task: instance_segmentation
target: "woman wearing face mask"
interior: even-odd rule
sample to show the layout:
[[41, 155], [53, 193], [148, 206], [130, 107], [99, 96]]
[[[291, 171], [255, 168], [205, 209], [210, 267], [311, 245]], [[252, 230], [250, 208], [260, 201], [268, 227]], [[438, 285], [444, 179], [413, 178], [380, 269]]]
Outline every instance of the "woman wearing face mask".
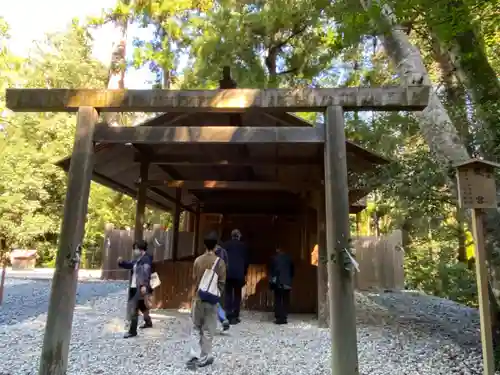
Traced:
[[135, 259], [130, 261], [125, 261], [120, 257], [118, 260], [118, 266], [125, 269], [131, 270], [130, 276], [128, 296], [127, 317], [130, 321], [129, 331], [123, 337], [128, 338], [137, 336], [138, 320], [139, 311], [143, 313], [144, 323], [140, 328], [152, 328], [152, 322], [149, 313], [148, 303], [144, 300], [153, 292], [150, 286], [152, 261], [152, 257], [147, 254], [147, 243], [143, 240], [134, 243], [134, 253]]

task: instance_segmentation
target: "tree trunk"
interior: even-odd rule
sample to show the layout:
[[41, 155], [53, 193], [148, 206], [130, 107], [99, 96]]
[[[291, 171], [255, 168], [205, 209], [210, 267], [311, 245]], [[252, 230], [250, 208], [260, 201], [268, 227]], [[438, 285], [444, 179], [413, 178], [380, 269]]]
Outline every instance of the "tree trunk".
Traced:
[[[427, 24], [439, 40], [442, 46], [446, 48], [447, 54], [456, 76], [469, 92], [475, 108], [476, 115], [484, 127], [482, 145], [486, 157], [491, 160], [500, 160], [500, 151], [497, 147], [500, 143], [500, 130], [499, 126], [500, 112], [500, 83], [494, 70], [489, 63], [484, 48], [482, 39], [476, 32], [468, 6], [461, 0], [454, 0], [450, 5], [453, 9], [452, 16], [449, 15], [449, 7], [443, 7], [436, 2], [436, 8], [431, 9], [427, 14]], [[443, 23], [443, 19], [448, 20]]]
[[[123, 19], [120, 19], [115, 22], [115, 26], [119, 31], [119, 36], [112, 48], [111, 58], [109, 71], [107, 89], [125, 89], [126, 57], [127, 34], [128, 28], [128, 18], [124, 17]], [[121, 113], [114, 113], [108, 112], [103, 115], [106, 122], [109, 126], [119, 126]]]
[[467, 117], [466, 109], [467, 105], [466, 100], [466, 93], [464, 87], [455, 77], [455, 68], [451, 62], [448, 52], [444, 49], [436, 36], [432, 34], [432, 48], [433, 56], [439, 66], [442, 82], [444, 83], [446, 95], [446, 107], [449, 114], [462, 141], [465, 145], [470, 155], [472, 152], [471, 143], [471, 135], [469, 129], [470, 125], [471, 125]]
[[[454, 68], [449, 58], [447, 51], [443, 49], [441, 44], [437, 38], [433, 34], [432, 39], [432, 47], [434, 58], [438, 64], [441, 74], [441, 79], [444, 84], [445, 88], [447, 103], [447, 110], [463, 143], [465, 144], [469, 153], [471, 153], [471, 136], [469, 130], [469, 123], [466, 112], [466, 97], [463, 85], [456, 81]], [[456, 206], [457, 236], [458, 243], [457, 256], [458, 262], [467, 263], [466, 248], [465, 222], [466, 214], [465, 210], [459, 207], [458, 202]]]
[[[404, 32], [404, 28], [399, 25], [392, 10], [388, 5], [382, 5], [377, 16], [373, 20], [381, 32], [380, 37], [386, 52], [399, 72], [402, 86], [420, 83], [427, 85], [432, 85], [426, 68], [419, 50], [411, 44], [408, 35]], [[425, 138], [430, 148], [445, 171], [449, 170], [451, 164], [457, 163], [468, 159], [469, 155], [465, 146], [461, 141], [457, 131], [449, 115], [435, 92], [431, 94], [428, 107], [424, 111], [416, 113], [421, 131]], [[492, 330], [496, 334], [500, 325], [498, 318], [499, 307], [496, 298], [491, 298], [492, 320]], [[366, 11], [370, 11], [371, 15], [375, 14], [368, 0], [360, 0], [361, 4]], [[494, 294], [490, 283], [489, 288], [490, 298]]]
[[[455, 10], [449, 22], [443, 24], [439, 13], [440, 9], [435, 10], [435, 19], [428, 19], [429, 26], [434, 29], [442, 48], [446, 47], [447, 57], [455, 75], [468, 91], [474, 104], [475, 113], [482, 126], [478, 130], [480, 142], [478, 149], [483, 156], [490, 160], [500, 161], [500, 83], [494, 70], [488, 62], [481, 38], [475, 30], [469, 10], [462, 0], [457, 0], [452, 3]], [[497, 292], [500, 288], [500, 233], [498, 229], [500, 222], [500, 212], [495, 209], [486, 210], [484, 221], [484, 226], [486, 234], [486, 246], [493, 287]], [[449, 34], [449, 29], [457, 30], [453, 34]], [[497, 193], [500, 197], [500, 184]]]
[[[379, 36], [387, 54], [397, 68], [402, 85], [406, 86], [420, 83], [424, 85], [432, 85], [431, 81], [419, 50], [410, 43], [408, 35], [404, 32], [404, 28], [399, 26], [391, 9], [387, 6], [382, 6], [379, 17], [375, 21], [380, 30], [387, 31]], [[449, 115], [434, 91], [430, 97], [428, 106], [424, 111], [415, 113], [419, 121], [420, 129], [432, 151], [446, 170], [450, 163], [457, 163], [469, 159], [469, 155], [456, 130]], [[368, 11], [370, 7], [367, 0], [359, 0], [364, 9]]]

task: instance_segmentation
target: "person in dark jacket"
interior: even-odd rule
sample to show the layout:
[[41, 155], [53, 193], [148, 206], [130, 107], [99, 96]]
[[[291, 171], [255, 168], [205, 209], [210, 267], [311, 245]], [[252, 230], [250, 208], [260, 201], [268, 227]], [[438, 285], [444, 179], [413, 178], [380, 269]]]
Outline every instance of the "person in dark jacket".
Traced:
[[230, 324], [237, 324], [241, 321], [239, 316], [242, 294], [242, 289], [245, 283], [248, 267], [248, 250], [246, 244], [241, 239], [241, 233], [238, 229], [234, 229], [231, 233], [231, 239], [225, 242], [222, 247], [226, 250], [228, 259], [228, 265], [225, 292], [225, 301], [224, 306]]
[[270, 286], [274, 293], [274, 302], [275, 324], [287, 324], [287, 319], [290, 300], [290, 295], [294, 274], [294, 266], [291, 257], [278, 246], [276, 253], [273, 257], [269, 266]]
[[134, 253], [135, 259], [130, 261], [126, 261], [118, 257], [118, 266], [125, 269], [131, 270], [130, 274], [128, 295], [127, 312], [127, 318], [129, 321], [129, 329], [124, 337], [128, 338], [137, 336], [138, 320], [139, 311], [143, 313], [144, 323], [140, 328], [152, 328], [152, 322], [149, 313], [149, 309], [145, 300], [152, 292], [150, 285], [152, 262], [152, 257], [147, 252], [147, 243], [143, 240], [134, 243]]
[[[222, 325], [224, 331], [227, 331], [230, 327], [230, 323], [228, 319], [225, 311], [223, 307], [220, 302], [217, 305], [217, 310], [218, 318], [220, 322]], [[215, 250], [215, 254], [224, 261], [227, 269], [228, 259], [227, 251], [218, 244], [217, 243]]]

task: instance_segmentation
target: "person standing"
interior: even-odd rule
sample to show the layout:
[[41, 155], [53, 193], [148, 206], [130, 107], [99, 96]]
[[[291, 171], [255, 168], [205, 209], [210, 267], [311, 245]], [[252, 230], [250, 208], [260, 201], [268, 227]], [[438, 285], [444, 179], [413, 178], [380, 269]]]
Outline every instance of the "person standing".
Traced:
[[187, 368], [193, 370], [199, 367], [204, 367], [213, 363], [212, 350], [213, 338], [217, 325], [217, 301], [202, 299], [200, 285], [206, 271], [212, 275], [217, 275], [217, 281], [218, 295], [221, 295], [225, 285], [226, 279], [226, 266], [223, 260], [218, 257], [215, 253], [215, 249], [217, 244], [217, 237], [211, 234], [204, 238], [205, 253], [196, 258], [193, 267], [193, 285], [195, 292], [192, 304], [191, 316], [193, 325], [191, 334], [193, 343], [190, 352], [190, 358], [187, 363]]
[[294, 266], [291, 257], [279, 247], [278, 247], [275, 254], [272, 259], [269, 268], [270, 286], [274, 293], [274, 302], [275, 324], [287, 324], [288, 310], [289, 312], [290, 296], [294, 273]]
[[[224, 331], [226, 331], [230, 328], [230, 324], [225, 311], [220, 301], [217, 305], [217, 312], [218, 318], [220, 322], [222, 325]], [[224, 261], [227, 271], [228, 264], [228, 260], [227, 251], [222, 247], [218, 244], [217, 243], [215, 250], [215, 254]], [[216, 233], [211, 236], [217, 237]], [[223, 296], [221, 296], [221, 301], [223, 300]]]
[[234, 229], [231, 233], [231, 239], [224, 243], [222, 247], [226, 250], [228, 258], [228, 265], [227, 278], [225, 292], [225, 302], [224, 307], [226, 310], [228, 320], [232, 325], [240, 323], [240, 311], [242, 295], [242, 288], [244, 287], [249, 264], [248, 259], [248, 250], [246, 244], [241, 239], [241, 233], [238, 229]]
[[149, 308], [147, 298], [151, 295], [152, 291], [150, 286], [152, 262], [152, 257], [147, 252], [147, 243], [141, 240], [133, 244], [135, 259], [130, 261], [123, 260], [120, 256], [118, 259], [118, 267], [131, 270], [129, 281], [127, 312], [127, 318], [129, 321], [129, 329], [123, 338], [129, 338], [137, 336], [138, 320], [139, 311], [143, 313], [144, 323], [139, 329], [152, 328], [152, 321], [149, 312]]

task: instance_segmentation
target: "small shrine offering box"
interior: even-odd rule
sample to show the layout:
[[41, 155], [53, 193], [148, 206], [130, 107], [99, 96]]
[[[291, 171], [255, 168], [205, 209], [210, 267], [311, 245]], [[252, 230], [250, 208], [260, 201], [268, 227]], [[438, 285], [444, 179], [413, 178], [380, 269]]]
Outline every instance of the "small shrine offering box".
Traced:
[[495, 163], [479, 159], [471, 159], [454, 166], [457, 172], [457, 177], [459, 201], [460, 207], [473, 209], [478, 208], [497, 208], [497, 199], [495, 177], [494, 172], [495, 168], [500, 168], [500, 164]]

